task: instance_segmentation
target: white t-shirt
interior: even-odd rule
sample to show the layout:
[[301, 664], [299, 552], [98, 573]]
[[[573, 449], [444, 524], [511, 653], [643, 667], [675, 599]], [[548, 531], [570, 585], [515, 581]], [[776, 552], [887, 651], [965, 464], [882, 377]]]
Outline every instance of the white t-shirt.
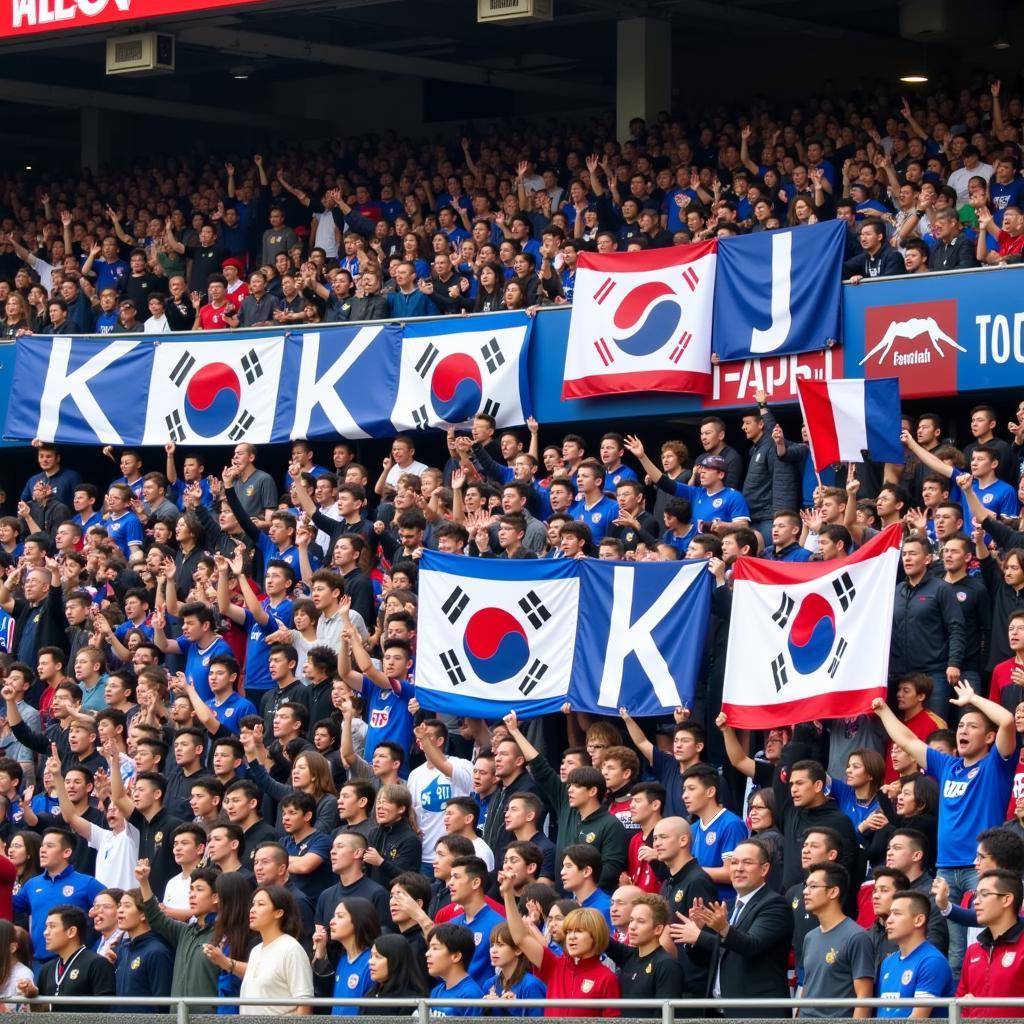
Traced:
[[166, 884], [162, 902], [166, 906], [178, 910], [189, 910], [189, 904], [190, 876], [184, 876], [179, 873], [170, 878]]
[[150, 334], [162, 334], [171, 332], [166, 315], [157, 316], [151, 316], [143, 323], [143, 333]]
[[107, 888], [133, 889], [137, 886], [134, 870], [138, 861], [140, 834], [136, 827], [126, 822], [125, 827], [121, 832], [114, 832], [91, 823], [88, 845], [97, 851], [95, 873], [95, 879]]
[[473, 841], [475, 855], [482, 859], [485, 863], [489, 871], [493, 871], [495, 866], [493, 852], [486, 842], [479, 835]]
[[433, 864], [436, 843], [445, 833], [443, 818], [444, 805], [454, 796], [469, 796], [472, 790], [472, 763], [462, 758], [452, 757], [448, 758], [453, 770], [451, 779], [426, 762], [409, 773], [408, 787], [412, 794], [414, 810], [422, 833], [423, 861]]
[[392, 465], [385, 479], [386, 486], [396, 490], [398, 480], [400, 476], [407, 474], [421, 475], [428, 467], [424, 464], [415, 460], [404, 468], [396, 464]]
[[[4, 1001], [9, 999], [14, 1000], [22, 998], [18, 990], [18, 983], [22, 980], [34, 981], [33, 971], [19, 961], [13, 960], [9, 974], [0, 987], [0, 1001]], [[21, 1007], [12, 1003], [2, 1008], [7, 1012], [11, 1012]]]
[[[242, 981], [240, 993], [241, 998], [295, 998], [299, 1005], [313, 997], [313, 979], [310, 961], [299, 942], [288, 935], [282, 935], [268, 945], [258, 943], [249, 955], [245, 974]], [[289, 1015], [295, 1012], [295, 1006], [252, 1006], [241, 1006], [239, 1012], [243, 1015]]]

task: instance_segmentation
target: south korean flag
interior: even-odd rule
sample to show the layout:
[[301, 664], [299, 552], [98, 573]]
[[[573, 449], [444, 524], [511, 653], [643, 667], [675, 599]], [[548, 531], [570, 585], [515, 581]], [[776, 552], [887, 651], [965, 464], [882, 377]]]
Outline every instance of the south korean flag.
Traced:
[[284, 348], [282, 337], [219, 341], [164, 342], [155, 347], [143, 445], [163, 445], [169, 440], [179, 444], [234, 444], [244, 441], [256, 444], [270, 442], [273, 429]]
[[494, 416], [498, 427], [522, 425], [530, 414], [526, 375], [526, 354], [532, 319], [519, 312], [468, 319], [464, 322], [445, 321], [443, 327], [434, 323], [411, 323], [406, 326], [402, 347], [399, 383], [391, 419], [396, 431], [417, 430], [467, 424], [480, 412]]
[[568, 696], [579, 603], [579, 583], [572, 560], [516, 560], [480, 559], [425, 551], [421, 562], [420, 603], [416, 673], [417, 700], [428, 710], [495, 719], [514, 709], [523, 718], [557, 711]]

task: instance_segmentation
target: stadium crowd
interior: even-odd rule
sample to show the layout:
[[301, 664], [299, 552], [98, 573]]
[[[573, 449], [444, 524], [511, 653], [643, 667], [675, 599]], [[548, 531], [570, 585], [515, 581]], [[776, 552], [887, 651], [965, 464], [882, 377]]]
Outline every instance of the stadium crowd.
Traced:
[[524, 308], [571, 301], [578, 252], [659, 247], [840, 217], [849, 225], [846, 275], [852, 279], [1017, 262], [1024, 251], [1021, 165], [1022, 103], [996, 80], [955, 96], [942, 91], [910, 101], [878, 94], [856, 104], [821, 98], [779, 116], [765, 105], [740, 113], [718, 111], [693, 132], [665, 114], [652, 125], [634, 119], [631, 137], [619, 144], [607, 122], [488, 127], [480, 138], [421, 145], [389, 134], [222, 162], [178, 156], [151, 165], [32, 185], [12, 178], [0, 184], [0, 287], [4, 334], [163, 331], [360, 320]]
[[[219, 474], [201, 452], [104, 450], [112, 471], [84, 481], [68, 452], [37, 442], [38, 468], [0, 519], [0, 700], [0, 1004], [16, 1009], [25, 998], [115, 996], [131, 1012], [146, 995], [293, 1000], [242, 1012], [311, 1013], [310, 997], [434, 996], [439, 1014], [474, 1015], [443, 1000], [492, 998], [496, 1015], [617, 1015], [612, 998], [1024, 996], [1024, 765], [1019, 758], [1024, 722], [1024, 402], [1007, 428], [988, 405], [971, 410], [971, 444], [956, 449], [940, 412], [905, 419], [905, 465], [861, 464], [815, 480], [805, 438], [788, 437], [762, 394], [734, 424], [708, 415], [691, 446], [671, 439], [650, 453], [636, 434], [542, 436], [542, 423], [499, 432], [487, 415], [448, 435], [448, 459], [436, 467], [418, 461], [414, 437], [397, 436], [380, 468], [360, 464], [355, 445], [293, 442], [287, 464], [242, 442]], [[1011, 174], [985, 187], [1002, 232], [1019, 238], [1016, 156], [1022, 107], [994, 85], [887, 117], [848, 110], [720, 124], [692, 138], [668, 119], [587, 159], [599, 136], [488, 137], [475, 149], [413, 152], [393, 139], [296, 160], [190, 167], [55, 187], [24, 202], [6, 190], [7, 331], [127, 330], [202, 327], [514, 308], [570, 299], [576, 251], [662, 244], [837, 215], [850, 219], [853, 276], [911, 270], [973, 263], [971, 175], [979, 154]], [[559, 720], [436, 718], [416, 702], [417, 562], [425, 547], [471, 558], [704, 559], [716, 583], [695, 702], [664, 721], [598, 718], [567, 706]], [[892, 629], [888, 695], [867, 715], [745, 734], [720, 713], [735, 558], [833, 561], [893, 523], [904, 531]], [[910, 1017], [910, 1008], [804, 1009], [801, 1016]], [[507, 999], [579, 999], [577, 1007], [524, 1010]], [[1015, 1017], [1017, 1010], [981, 1006], [963, 1014]]]

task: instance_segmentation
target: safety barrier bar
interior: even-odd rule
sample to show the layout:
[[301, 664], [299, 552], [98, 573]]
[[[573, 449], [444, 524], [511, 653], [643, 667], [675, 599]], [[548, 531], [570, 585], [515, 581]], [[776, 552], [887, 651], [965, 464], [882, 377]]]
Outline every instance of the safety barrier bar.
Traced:
[[[901, 998], [824, 999], [759, 999], [722, 997], [715, 999], [601, 999], [517, 999], [501, 1001], [501, 1009], [594, 1006], [595, 1010], [601, 1008], [660, 1010], [663, 1024], [674, 1024], [676, 1010], [686, 1011], [730, 1008], [745, 1009], [799, 1009], [803, 1008], [844, 1009], [894, 1007], [946, 1008], [949, 1024], [960, 1024], [962, 1009], [978, 1007], [1019, 1008], [1024, 1018], [1024, 997]], [[187, 997], [133, 997], [129, 998], [132, 1005], [160, 1007], [173, 1006], [178, 1024], [189, 1024], [190, 1008], [230, 1006], [238, 1007], [247, 1006], [288, 1007], [297, 1005], [327, 1008], [337, 1006], [375, 1007], [385, 1006], [414, 1011], [420, 1024], [431, 1024], [430, 1007], [437, 1006], [495, 1009], [495, 1000], [481, 999], [339, 998], [315, 998], [302, 1000], [297, 1004], [295, 998]], [[10, 999], [6, 1002], [36, 1006], [48, 1005], [58, 1009], [63, 1004], [97, 1007], [97, 1012], [116, 1010], [109, 997], [95, 996], [40, 996], [29, 999]]]

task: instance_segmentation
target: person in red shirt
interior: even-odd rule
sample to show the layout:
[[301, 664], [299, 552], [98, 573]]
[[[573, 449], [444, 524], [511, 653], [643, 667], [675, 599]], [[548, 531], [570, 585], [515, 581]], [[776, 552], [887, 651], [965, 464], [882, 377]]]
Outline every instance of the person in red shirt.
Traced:
[[[976, 256], [981, 263], [997, 264], [1005, 262], [1007, 256], [1024, 255], [1024, 213], [1016, 206], [1008, 206], [1004, 212], [1002, 229], [996, 224], [993, 216], [984, 208], [978, 210], [979, 229]], [[991, 234], [996, 238], [999, 248], [997, 253], [987, 251], [986, 234]]]
[[1008, 644], [1014, 656], [995, 665], [992, 671], [990, 689], [990, 699], [1013, 711], [1024, 694], [1024, 608], [1010, 612], [1008, 620]]
[[236, 307], [227, 298], [227, 281], [222, 274], [214, 274], [208, 279], [207, 290], [209, 301], [206, 305], [201, 305], [201, 296], [197, 293], [192, 293], [192, 302], [199, 315], [200, 330], [221, 330], [238, 327], [239, 321]]
[[600, 958], [609, 945], [610, 935], [607, 921], [602, 913], [590, 908], [580, 908], [569, 912], [564, 921], [565, 942], [563, 955], [557, 955], [545, 944], [536, 931], [528, 928], [518, 909], [512, 878], [499, 871], [497, 878], [504, 901], [509, 930], [516, 945], [534, 967], [538, 976], [547, 985], [547, 999], [581, 999], [581, 1006], [545, 1007], [545, 1017], [620, 1017], [620, 1010], [595, 1001], [619, 999], [621, 990], [618, 979], [614, 972], [602, 964]]
[[[926, 673], [912, 673], [898, 680], [896, 691], [897, 711], [906, 726], [922, 741], [927, 742], [927, 737], [938, 730], [947, 728], [947, 722], [926, 707], [933, 690], [933, 681]], [[893, 743], [890, 739], [887, 744], [885, 756], [886, 770], [884, 780], [886, 784], [895, 782], [900, 778], [900, 774], [893, 765], [892, 756]]]
[[237, 257], [230, 257], [222, 262], [222, 268], [226, 283], [226, 297], [237, 310], [241, 310], [242, 301], [249, 293], [249, 286], [241, 275], [245, 272], [245, 261]]
[[[984, 927], [977, 941], [966, 950], [956, 996], [1024, 998], [1024, 924], [1019, 917], [1024, 896], [1021, 878], [1014, 872], [998, 869], [985, 872], [980, 876], [974, 904], [979, 924]], [[1016, 1018], [1020, 1016], [1020, 1007], [974, 1006], [961, 1008], [961, 1014], [967, 1017]]]
[[655, 869], [661, 870], [652, 843], [654, 828], [662, 818], [666, 792], [663, 784], [653, 781], [643, 781], [635, 784], [630, 791], [630, 808], [631, 820], [637, 828], [630, 840], [627, 861], [627, 871], [622, 874], [619, 882], [634, 884], [647, 893], [660, 894], [662, 881]]

